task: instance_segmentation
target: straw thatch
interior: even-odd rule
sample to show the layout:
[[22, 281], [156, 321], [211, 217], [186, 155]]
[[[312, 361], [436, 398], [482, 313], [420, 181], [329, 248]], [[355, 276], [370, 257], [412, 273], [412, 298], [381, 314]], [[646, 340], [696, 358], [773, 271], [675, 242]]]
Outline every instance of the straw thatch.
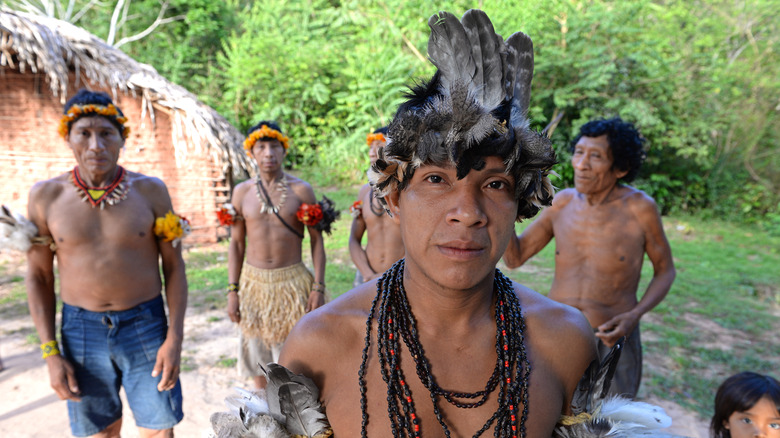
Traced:
[[172, 122], [172, 137], [177, 163], [184, 164], [189, 151], [201, 153], [204, 147], [225, 172], [230, 166], [235, 171], [250, 171], [252, 164], [242, 149], [243, 134], [214, 110], [201, 102], [190, 92], [160, 76], [153, 67], [140, 63], [86, 31], [61, 20], [19, 12], [0, 5], [0, 65], [16, 69], [23, 73], [28, 69], [33, 73], [44, 73], [52, 93], [64, 103], [68, 92], [69, 74], [75, 73], [77, 80], [112, 90], [115, 99], [118, 91], [142, 96], [143, 120], [146, 116], [154, 124], [155, 107], [170, 114]]

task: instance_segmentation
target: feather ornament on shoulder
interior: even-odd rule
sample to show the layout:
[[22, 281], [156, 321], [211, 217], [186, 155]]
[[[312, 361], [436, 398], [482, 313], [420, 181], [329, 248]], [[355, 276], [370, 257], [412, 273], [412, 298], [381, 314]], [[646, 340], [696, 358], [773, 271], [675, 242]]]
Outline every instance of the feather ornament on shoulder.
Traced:
[[9, 207], [2, 205], [0, 212], [0, 250], [10, 250], [24, 252], [26, 253], [32, 245], [51, 245], [53, 241], [50, 236], [38, 236], [38, 229], [32, 222], [25, 218], [22, 214], [13, 212]]
[[312, 380], [302, 375], [295, 374], [283, 366], [270, 362], [266, 367], [260, 366], [265, 374], [268, 383], [266, 389], [256, 392], [252, 392], [237, 388], [238, 396], [228, 397], [225, 402], [231, 412], [220, 412], [212, 414], [211, 419], [213, 431], [211, 438], [326, 438], [332, 436], [332, 431], [319, 401], [319, 391]]
[[601, 362], [593, 361], [583, 376], [576, 389], [572, 399], [572, 416], [563, 416], [556, 427], [553, 437], [558, 438], [646, 437], [667, 438], [677, 437], [660, 430], [671, 426], [672, 421], [662, 408], [648, 403], [634, 401], [620, 396], [607, 396], [625, 340], [621, 338]]

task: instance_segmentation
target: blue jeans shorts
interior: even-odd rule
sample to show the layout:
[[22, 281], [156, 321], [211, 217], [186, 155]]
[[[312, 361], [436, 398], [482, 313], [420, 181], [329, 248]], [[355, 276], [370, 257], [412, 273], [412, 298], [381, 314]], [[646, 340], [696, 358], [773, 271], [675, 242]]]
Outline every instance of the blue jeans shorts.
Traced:
[[122, 405], [119, 395], [120, 387], [124, 387], [137, 427], [159, 430], [171, 428], [183, 419], [181, 386], [179, 381], [172, 390], [160, 392], [156, 388], [162, 376], [150, 377], [156, 361], [156, 354], [166, 337], [167, 324], [162, 295], [126, 311], [93, 312], [64, 303], [62, 314], [62, 354], [74, 366], [77, 380], [82, 397], [80, 402], [67, 400], [72, 435], [79, 437], [93, 435], [101, 431], [122, 417]]

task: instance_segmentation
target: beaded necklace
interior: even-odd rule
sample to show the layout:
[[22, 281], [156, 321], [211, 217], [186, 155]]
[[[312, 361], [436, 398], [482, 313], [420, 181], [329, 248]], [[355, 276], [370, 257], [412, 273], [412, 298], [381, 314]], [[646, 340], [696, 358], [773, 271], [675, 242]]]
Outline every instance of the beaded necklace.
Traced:
[[281, 192], [281, 196], [277, 205], [271, 205], [271, 201], [270, 194], [264, 190], [263, 184], [259, 176], [255, 179], [255, 183], [256, 194], [261, 204], [260, 209], [260, 213], [278, 213], [286, 200], [288, 188], [287, 180], [287, 176], [283, 173], [281, 178], [276, 182], [276, 191]]
[[[496, 300], [496, 366], [484, 389], [473, 393], [464, 393], [445, 390], [437, 384], [419, 339], [415, 319], [410, 307], [403, 284], [404, 259], [400, 259], [378, 280], [377, 291], [366, 324], [366, 335], [359, 375], [362, 420], [361, 427], [361, 437], [367, 437], [366, 427], [368, 422], [365, 374], [371, 337], [372, 320], [377, 317], [377, 348], [382, 376], [387, 385], [388, 414], [394, 437], [406, 436], [421, 437], [421, 431], [413, 400], [400, 365], [401, 339], [407, 347], [414, 361], [418, 378], [429, 391], [436, 417], [446, 436], [450, 438], [450, 432], [439, 407], [440, 398], [459, 408], [474, 408], [483, 405], [491, 392], [499, 387], [498, 408], [474, 436], [479, 437], [495, 422], [494, 437], [526, 437], [525, 425], [528, 413], [528, 384], [531, 370], [524, 341], [525, 325], [519, 300], [509, 279], [496, 269], [494, 281]], [[455, 399], [467, 399], [476, 401], [462, 402]], [[522, 403], [522, 412], [519, 417], [519, 408]]]
[[377, 206], [376, 201], [374, 195], [374, 188], [370, 186], [370, 195], [369, 199], [370, 201], [369, 205], [370, 209], [374, 215], [380, 217], [385, 213], [385, 209], [381, 206], [381, 204]]
[[78, 170], [78, 166], [75, 166], [71, 173], [71, 181], [75, 187], [77, 192], [81, 195], [83, 201], [90, 203], [93, 208], [99, 206], [101, 210], [107, 205], [114, 205], [126, 199], [128, 191], [126, 184], [126, 170], [121, 166], [117, 166], [117, 172], [112, 182], [107, 187], [92, 187], [87, 185], [81, 177]]

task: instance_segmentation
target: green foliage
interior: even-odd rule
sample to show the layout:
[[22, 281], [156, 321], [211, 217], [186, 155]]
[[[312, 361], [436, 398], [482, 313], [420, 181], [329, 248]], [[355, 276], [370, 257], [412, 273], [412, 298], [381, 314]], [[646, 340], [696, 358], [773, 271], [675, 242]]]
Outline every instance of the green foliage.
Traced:
[[[534, 39], [536, 68], [530, 113], [533, 127], [541, 129], [558, 114], [564, 114], [552, 137], [559, 157], [560, 188], [573, 184], [568, 148], [580, 125], [594, 118], [620, 116], [636, 124], [648, 141], [648, 159], [634, 185], [655, 197], [663, 213], [709, 211], [713, 216], [760, 223], [768, 230], [776, 230], [780, 208], [780, 154], [775, 153], [780, 135], [780, 23], [776, 18], [777, 0], [725, 1], [635, 0], [619, 2], [605, 0], [445, 1], [434, 4], [424, 0], [228, 0], [171, 0], [166, 17], [182, 16], [186, 18], [160, 26], [150, 36], [122, 47], [131, 55], [156, 67], [163, 75], [193, 91], [244, 130], [259, 119], [277, 119], [294, 142], [289, 154], [289, 166], [310, 169], [319, 185], [362, 182], [367, 164], [365, 134], [390, 121], [406, 86], [434, 72], [425, 56], [428, 33], [427, 18], [438, 10], [447, 10], [459, 15], [472, 6], [486, 10], [499, 34], [506, 36], [521, 29]], [[144, 30], [153, 19], [148, 12], [160, 10], [158, 0], [133, 0], [118, 39]], [[114, 2], [96, 3], [78, 23], [98, 35], [105, 36]], [[89, 2], [78, 0], [76, 10]]]

